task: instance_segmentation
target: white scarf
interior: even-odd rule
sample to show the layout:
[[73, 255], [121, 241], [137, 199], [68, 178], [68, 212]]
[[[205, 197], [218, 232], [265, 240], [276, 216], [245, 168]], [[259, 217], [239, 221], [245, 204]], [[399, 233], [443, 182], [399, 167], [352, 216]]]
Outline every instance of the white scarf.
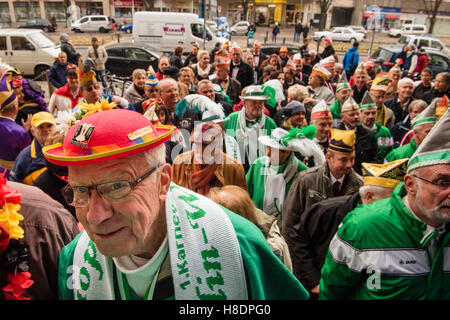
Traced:
[[259, 157], [258, 153], [258, 149], [264, 152], [265, 150], [265, 146], [259, 143], [258, 138], [259, 137], [265, 134], [261, 129], [264, 128], [266, 119], [265, 114], [262, 114], [259, 121], [258, 121], [251, 127], [247, 127], [246, 121], [245, 110], [244, 106], [241, 111], [238, 115], [238, 126], [236, 134], [238, 142], [243, 141], [245, 149], [244, 149], [248, 156], [249, 164], [251, 164]]
[[287, 164], [283, 172], [277, 173], [276, 166], [270, 166], [268, 156], [266, 160], [264, 173], [265, 177], [264, 194], [263, 207], [263, 211], [268, 214], [274, 216], [279, 219], [281, 218], [282, 210], [286, 192], [286, 186], [294, 177], [298, 171], [299, 161], [292, 152], [287, 161]]
[[[238, 240], [230, 219], [223, 208], [207, 198], [187, 189], [178, 186], [172, 183], [166, 199], [166, 217], [168, 233], [170, 261], [174, 286], [175, 299], [180, 300], [190, 299], [195, 300], [227, 299], [242, 300], [248, 299], [245, 272]], [[115, 296], [113, 276], [113, 258], [102, 255], [98, 250], [95, 244], [84, 231], [79, 239], [74, 253], [73, 265], [66, 271], [72, 273], [71, 284], [75, 300], [115, 300]]]
[[196, 66], [197, 72], [199, 76], [205, 79], [208, 78], [211, 67], [211, 63], [210, 65], [209, 63], [205, 70], [201, 68], [199, 63], [197, 63]]

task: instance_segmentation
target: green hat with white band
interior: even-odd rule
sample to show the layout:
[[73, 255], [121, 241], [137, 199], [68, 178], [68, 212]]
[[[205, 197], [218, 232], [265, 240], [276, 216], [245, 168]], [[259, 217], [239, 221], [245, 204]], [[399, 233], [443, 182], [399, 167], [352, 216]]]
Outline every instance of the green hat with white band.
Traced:
[[336, 89], [336, 93], [337, 92], [345, 88], [351, 88], [350, 83], [349, 85], [344, 69], [340, 75]]
[[266, 95], [265, 96], [264, 90], [261, 85], [249, 85], [247, 89], [245, 95], [246, 96], [240, 96], [240, 99], [243, 100], [266, 100], [270, 99], [270, 97]]
[[417, 126], [429, 123], [435, 123], [437, 119], [436, 116], [435, 107], [434, 105], [430, 105], [426, 108], [418, 115], [411, 121], [412, 127], [413, 128], [417, 127]]
[[369, 90], [367, 90], [364, 95], [361, 101], [360, 106], [360, 110], [371, 109], [373, 108], [377, 108], [377, 106], [370, 94]]
[[448, 138], [450, 135], [450, 113], [448, 109], [442, 117], [434, 126], [419, 146], [410, 159], [407, 172], [408, 173], [414, 170], [422, 167], [446, 164], [450, 164], [450, 139]]

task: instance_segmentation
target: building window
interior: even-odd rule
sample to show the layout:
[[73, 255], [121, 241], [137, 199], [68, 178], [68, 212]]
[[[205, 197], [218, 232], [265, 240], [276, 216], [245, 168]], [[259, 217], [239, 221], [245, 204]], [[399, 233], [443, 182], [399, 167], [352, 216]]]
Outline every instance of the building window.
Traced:
[[17, 22], [25, 22], [32, 19], [40, 19], [41, 17], [40, 11], [39, 2], [14, 2], [14, 7], [16, 19]]
[[80, 9], [80, 15], [81, 17], [87, 15], [102, 15], [104, 14], [102, 2], [76, 2], [76, 4]]
[[9, 11], [9, 7], [7, 2], [1, 2], [0, 5], [0, 26], [5, 27], [9, 27], [11, 24], [11, 20]]
[[45, 2], [45, 6], [46, 18], [51, 21], [52, 16], [55, 16], [57, 22], [62, 22], [66, 21], [66, 12], [65, 7], [62, 2]]

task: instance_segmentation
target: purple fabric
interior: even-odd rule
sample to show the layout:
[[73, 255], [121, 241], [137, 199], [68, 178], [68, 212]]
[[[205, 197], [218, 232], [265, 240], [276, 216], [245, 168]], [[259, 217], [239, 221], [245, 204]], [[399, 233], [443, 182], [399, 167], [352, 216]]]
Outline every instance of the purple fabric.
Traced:
[[38, 93], [36, 92], [30, 87], [29, 80], [25, 78], [22, 78], [22, 84], [24, 92], [26, 95], [28, 99], [25, 100], [32, 100], [37, 103], [39, 104], [39, 106], [42, 110], [43, 111], [47, 111], [48, 113], [48, 109], [45, 100], [45, 95], [44, 91], [42, 91]]
[[[18, 125], [13, 121], [9, 119], [4, 118], [0, 118], [0, 160], [10, 161], [14, 161], [22, 149], [26, 147], [31, 144], [31, 139], [27, 131], [23, 127]], [[6, 169], [0, 166], [0, 174]], [[9, 175], [9, 170], [7, 170], [7, 178]]]

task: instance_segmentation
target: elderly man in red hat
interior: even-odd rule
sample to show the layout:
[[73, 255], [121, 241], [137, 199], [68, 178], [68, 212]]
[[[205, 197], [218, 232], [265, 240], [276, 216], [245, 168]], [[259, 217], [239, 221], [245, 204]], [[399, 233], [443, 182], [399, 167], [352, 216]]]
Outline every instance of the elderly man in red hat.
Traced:
[[44, 147], [44, 154], [51, 163], [69, 166], [69, 184], [65, 191], [66, 200], [75, 206], [77, 217], [86, 230], [62, 250], [59, 262], [59, 282], [60, 298], [81, 300], [214, 299], [306, 299], [308, 295], [303, 287], [282, 263], [272, 252], [258, 228], [244, 219], [201, 195], [172, 183], [172, 167], [165, 162], [165, 149], [163, 143], [169, 139], [174, 130], [173, 126], [155, 125], [141, 114], [128, 110], [115, 109], [94, 113], [85, 117], [70, 128], [65, 137], [64, 143]]

